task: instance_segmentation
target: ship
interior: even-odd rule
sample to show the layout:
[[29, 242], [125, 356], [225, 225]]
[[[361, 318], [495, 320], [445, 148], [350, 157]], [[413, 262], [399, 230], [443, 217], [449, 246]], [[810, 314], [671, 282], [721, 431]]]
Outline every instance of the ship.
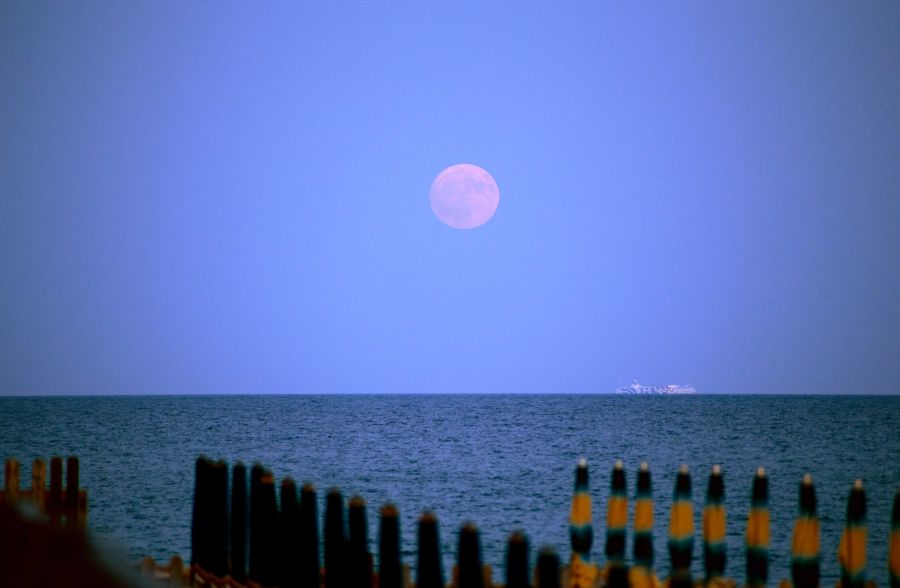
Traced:
[[647, 395], [673, 395], [696, 394], [696, 389], [689, 384], [683, 385], [670, 384], [665, 386], [643, 386], [635, 378], [630, 386], [625, 387], [621, 387], [616, 390], [616, 394]]

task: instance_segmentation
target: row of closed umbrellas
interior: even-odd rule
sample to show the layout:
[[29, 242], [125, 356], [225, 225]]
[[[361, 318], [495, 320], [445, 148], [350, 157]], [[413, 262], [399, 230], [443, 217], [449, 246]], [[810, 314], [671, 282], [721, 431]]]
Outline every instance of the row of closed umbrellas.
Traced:
[[[377, 571], [369, 547], [366, 505], [362, 498], [353, 496], [345, 510], [343, 495], [335, 488], [327, 493], [324, 517], [323, 554], [320, 550], [316, 489], [308, 483], [298, 491], [292, 479], [283, 479], [277, 501], [273, 474], [257, 463], [250, 470], [248, 494], [247, 468], [239, 462], [232, 469], [230, 494], [228, 490], [228, 465], [201, 457], [197, 461], [191, 540], [191, 564], [210, 574], [265, 586], [325, 588], [399, 588], [414, 583], [403, 575], [397, 508], [388, 504], [380, 510]], [[571, 559], [562, 569], [557, 554], [549, 547], [540, 551], [533, 574], [529, 573], [528, 539], [519, 532], [511, 534], [507, 548], [506, 587], [523, 588], [533, 584], [541, 588], [593, 588], [597, 586], [644, 588], [690, 588], [698, 581], [713, 586], [733, 586], [735, 582], [724, 577], [726, 566], [724, 484], [720, 466], [712, 467], [702, 514], [702, 555], [704, 579], [692, 578], [695, 535], [690, 473], [684, 465], [677, 473], [669, 521], [668, 546], [671, 574], [664, 583], [654, 573], [653, 506], [650, 469], [643, 463], [638, 471], [634, 505], [632, 565], [625, 564], [628, 503], [625, 471], [621, 462], [614, 463], [606, 515], [605, 566], [593, 563], [590, 554], [593, 541], [592, 508], [586, 460], [578, 461], [570, 517]], [[805, 475], [800, 483], [798, 512], [793, 529], [791, 563], [792, 584], [798, 588], [819, 587], [820, 544], [815, 491], [810, 475]], [[760, 467], [753, 480], [750, 511], [746, 523], [746, 585], [752, 588], [764, 587], [768, 580], [768, 554], [770, 531], [767, 476]], [[861, 480], [850, 489], [846, 522], [838, 550], [843, 588], [860, 588], [866, 584], [866, 499]], [[428, 511], [419, 518], [415, 585], [419, 588], [442, 588], [446, 585], [436, 516]], [[468, 523], [460, 530], [457, 559], [451, 583], [461, 588], [483, 588], [492, 581], [484, 572], [477, 528]], [[890, 588], [900, 588], [900, 490], [893, 505], [888, 567]]]
[[[584, 588], [595, 585], [595, 577], [608, 586], [658, 587], [661, 583], [653, 571], [653, 508], [650, 471], [646, 463], [642, 463], [637, 478], [633, 527], [633, 565], [628, 569], [625, 564], [625, 533], [627, 522], [627, 505], [625, 473], [621, 462], [616, 462], [612, 473], [610, 493], [607, 508], [606, 565], [602, 568], [590, 565], [591, 509], [586, 461], [580, 460], [576, 470], [575, 492], [570, 519], [572, 542], [572, 587]], [[683, 465], [677, 474], [669, 520], [668, 545], [671, 573], [666, 583], [673, 588], [690, 588], [696, 583], [691, 573], [695, 537], [693, 505], [691, 499], [691, 478], [687, 467]], [[796, 588], [814, 588], [820, 585], [820, 530], [816, 507], [816, 497], [812, 477], [808, 474], [802, 478], [799, 491], [799, 506], [792, 537], [791, 582]], [[721, 467], [716, 464], [710, 473], [702, 516], [702, 557], [704, 573], [701, 584], [717, 586], [735, 585], [733, 581], [724, 577], [726, 564], [724, 486]], [[757, 588], [765, 586], [768, 580], [768, 552], [770, 540], [770, 522], [768, 504], [768, 482], [764, 468], [759, 468], [753, 480], [750, 509], [745, 530], [746, 564], [746, 587]], [[866, 550], [867, 546], [866, 499], [862, 483], [857, 479], [849, 493], [845, 525], [838, 549], [842, 588], [860, 588], [866, 584]], [[900, 488], [894, 498], [888, 563], [889, 583], [892, 588], [900, 588]]]

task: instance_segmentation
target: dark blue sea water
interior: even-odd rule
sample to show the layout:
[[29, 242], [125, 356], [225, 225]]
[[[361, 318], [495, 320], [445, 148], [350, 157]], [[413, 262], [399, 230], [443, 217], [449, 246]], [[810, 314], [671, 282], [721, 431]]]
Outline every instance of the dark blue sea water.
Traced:
[[728, 574], [742, 579], [744, 572], [743, 537], [753, 473], [762, 464], [769, 474], [772, 534], [770, 579], [774, 582], [789, 575], [790, 538], [801, 475], [810, 471], [816, 483], [822, 527], [823, 586], [833, 582], [838, 574], [836, 555], [849, 490], [855, 478], [863, 478], [868, 495], [869, 577], [885, 584], [890, 505], [900, 480], [900, 397], [756, 396], [647, 397], [538, 395], [466, 396], [421, 396], [260, 396], [0, 398], [0, 453], [23, 461], [22, 480], [30, 479], [30, 461], [36, 457], [79, 455], [83, 482], [89, 493], [91, 533], [136, 562], [143, 554], [164, 560], [177, 553], [189, 558], [194, 461], [198, 454], [226, 460], [260, 461], [277, 475], [317, 484], [323, 513], [325, 491], [334, 485], [368, 500], [373, 551], [377, 537], [376, 509], [390, 500], [400, 508], [406, 562], [414, 563], [415, 518], [426, 508], [438, 513], [448, 567], [456, 553], [456, 533], [462, 522], [470, 519], [480, 526], [485, 560], [501, 573], [506, 539], [513, 529], [525, 530], [534, 548], [548, 543], [569, 558], [568, 518], [576, 460], [584, 455], [589, 461], [596, 526], [593, 554], [602, 561], [609, 473], [616, 458], [625, 461], [631, 496], [639, 462], [650, 463], [656, 502], [656, 569], [667, 576], [666, 528], [675, 475], [680, 464], [691, 466], [696, 520], [695, 572], [701, 571], [700, 517], [708, 472], [713, 463], [723, 464], [728, 514]]

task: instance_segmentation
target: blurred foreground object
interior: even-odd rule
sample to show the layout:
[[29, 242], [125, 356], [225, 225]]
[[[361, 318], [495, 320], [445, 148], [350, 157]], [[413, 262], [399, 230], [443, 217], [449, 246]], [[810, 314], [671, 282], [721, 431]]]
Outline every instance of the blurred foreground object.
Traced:
[[132, 571], [112, 564], [101, 551], [90, 544], [85, 532], [87, 509], [87, 492], [78, 486], [79, 463], [77, 458], [71, 457], [67, 460], [66, 486], [63, 486], [63, 463], [61, 458], [53, 457], [50, 463], [50, 479], [48, 488], [45, 461], [38, 459], [33, 462], [31, 487], [23, 490], [19, 487], [20, 478], [19, 463], [14, 459], [6, 460], [4, 488], [0, 495], [0, 586], [20, 588], [55, 587], [80, 588], [114, 588], [146, 585], [145, 581]]

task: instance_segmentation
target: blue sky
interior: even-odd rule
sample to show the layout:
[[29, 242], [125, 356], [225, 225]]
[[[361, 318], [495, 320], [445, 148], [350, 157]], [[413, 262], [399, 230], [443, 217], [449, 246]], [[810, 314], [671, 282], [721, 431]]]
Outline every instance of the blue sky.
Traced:
[[[28, 1], [0, 6], [0, 394], [225, 393], [608, 392], [637, 378], [648, 384], [691, 383], [704, 393], [900, 393], [900, 7], [896, 2], [608, 3], [463, 2], [441, 3], [49, 3]], [[428, 188], [441, 169], [462, 161], [485, 167], [500, 185], [501, 203], [490, 223], [464, 232], [442, 225], [429, 209]]]

